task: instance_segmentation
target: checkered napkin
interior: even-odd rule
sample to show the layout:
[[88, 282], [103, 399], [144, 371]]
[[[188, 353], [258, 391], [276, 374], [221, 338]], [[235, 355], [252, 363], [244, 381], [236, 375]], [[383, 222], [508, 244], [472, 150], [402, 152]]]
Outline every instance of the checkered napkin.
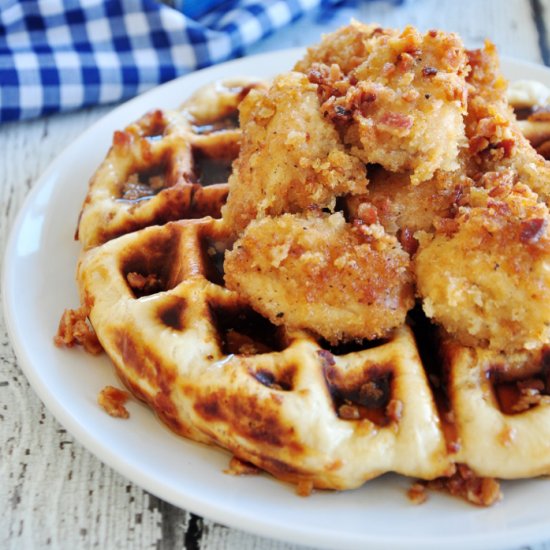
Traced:
[[165, 4], [152, 0], [0, 0], [0, 122], [19, 120], [129, 98], [153, 86], [194, 70], [241, 55], [244, 47], [248, 46], [301, 16], [307, 11], [322, 5], [338, 6], [346, 0], [164, 0]]

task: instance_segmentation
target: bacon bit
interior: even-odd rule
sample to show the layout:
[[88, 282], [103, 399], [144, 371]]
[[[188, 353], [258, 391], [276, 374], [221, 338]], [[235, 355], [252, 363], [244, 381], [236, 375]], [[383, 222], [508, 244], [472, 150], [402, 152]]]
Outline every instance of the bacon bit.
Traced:
[[97, 355], [101, 353], [103, 349], [92, 327], [87, 323], [88, 309], [84, 306], [76, 310], [66, 309], [63, 314], [60, 321], [57, 333], [54, 338], [55, 345], [59, 347], [72, 347], [76, 345], [82, 345], [87, 352], [93, 355]]
[[224, 472], [229, 475], [237, 476], [248, 475], [259, 475], [261, 471], [258, 467], [246, 461], [244, 461], [235, 456], [233, 456], [230, 461], [228, 467]]
[[512, 154], [513, 154], [515, 145], [515, 141], [512, 139], [505, 139], [498, 143], [497, 147], [502, 149], [504, 153], [504, 158], [511, 158]]
[[459, 229], [459, 224], [456, 219], [446, 218], [441, 218], [435, 221], [434, 220], [434, 225], [437, 231], [443, 234], [448, 237], [452, 237]]
[[111, 416], [117, 418], [122, 418], [126, 419], [129, 418], [129, 412], [124, 406], [130, 396], [129, 392], [111, 386], [107, 386], [102, 389], [98, 396], [98, 404]]
[[478, 123], [476, 127], [476, 135], [488, 138], [490, 138], [495, 135], [496, 131], [496, 123], [494, 118], [482, 118]]
[[302, 480], [297, 483], [296, 490], [296, 494], [302, 497], [306, 497], [310, 496], [313, 491], [314, 485], [312, 481], [308, 480]]
[[506, 197], [510, 194], [511, 190], [510, 186], [505, 184], [498, 184], [496, 187], [492, 188], [489, 192], [489, 196], [492, 198], [502, 198]]
[[377, 100], [377, 95], [374, 91], [370, 90], [364, 90], [361, 96], [360, 100], [361, 104], [367, 103], [371, 103]]
[[404, 129], [410, 129], [413, 124], [412, 117], [398, 113], [392, 112], [387, 112], [382, 115], [380, 122], [381, 124], [395, 128]]
[[536, 378], [528, 378], [530, 379], [522, 380], [518, 381], [517, 385], [520, 390], [527, 389], [532, 390], [536, 390], [539, 392], [545, 391], [545, 384], [542, 379]]
[[488, 147], [490, 143], [487, 138], [482, 136], [476, 135], [469, 140], [469, 152], [472, 154], [476, 154], [484, 150]]
[[397, 423], [401, 420], [403, 411], [403, 401], [396, 399], [391, 399], [387, 407], [386, 412], [387, 416], [392, 422]]
[[458, 496], [476, 505], [485, 507], [490, 506], [502, 498], [499, 483], [493, 478], [483, 477], [479, 477], [467, 466], [463, 464], [458, 464], [456, 473], [449, 477], [442, 477], [425, 483], [426, 487], [433, 490], [449, 492], [453, 496]]
[[385, 396], [383, 389], [374, 381], [368, 381], [362, 385], [359, 391], [361, 402], [365, 403], [376, 404], [380, 402]]
[[502, 216], [507, 216], [511, 213], [511, 209], [508, 203], [499, 201], [489, 200], [487, 202], [487, 208], [497, 213]]
[[374, 205], [365, 202], [360, 204], [357, 210], [357, 214], [360, 219], [366, 224], [370, 225], [378, 221], [378, 214], [377, 209]]
[[161, 286], [161, 282], [159, 276], [155, 274], [151, 274], [144, 276], [136, 272], [131, 272], [127, 274], [126, 278], [129, 285], [132, 289], [137, 291], [146, 293], [150, 292], [155, 291]]
[[403, 52], [398, 55], [397, 59], [397, 63], [400, 69], [404, 71], [406, 71], [410, 70], [413, 66], [415, 61], [413, 56], [409, 53], [405, 52]]
[[[323, 84], [325, 80], [325, 76], [320, 66], [316, 64], [308, 71], [307, 76], [310, 82], [314, 84]], [[325, 69], [326, 69], [326, 66], [321, 66]]]
[[537, 242], [543, 235], [545, 231], [546, 227], [546, 223], [545, 219], [541, 218], [535, 218], [537, 219], [526, 220], [521, 223], [520, 240], [522, 243], [529, 244], [533, 244]]
[[516, 384], [519, 391], [519, 395], [516, 402], [511, 407], [511, 411], [518, 413], [523, 412], [537, 405], [550, 403], [550, 396], [544, 395], [545, 385], [542, 380], [535, 378], [532, 378], [520, 381]]
[[438, 33], [438, 31], [433, 29], [428, 31], [429, 36], [433, 38], [437, 37]]
[[418, 505], [422, 504], [427, 501], [428, 497], [425, 485], [418, 482], [414, 482], [407, 492], [407, 495], [409, 499], [413, 504]]
[[427, 66], [422, 69], [422, 75], [425, 77], [429, 77], [433, 76], [437, 74], [438, 70], [434, 67]]
[[357, 406], [352, 405], [348, 404], [342, 404], [338, 409], [338, 417], [345, 420], [357, 420], [361, 418], [360, 412]]
[[414, 232], [410, 229], [408, 227], [404, 227], [398, 231], [397, 235], [398, 239], [402, 246], [405, 252], [406, 252], [411, 256], [415, 254], [417, 250], [419, 245], [419, 241], [414, 237]]

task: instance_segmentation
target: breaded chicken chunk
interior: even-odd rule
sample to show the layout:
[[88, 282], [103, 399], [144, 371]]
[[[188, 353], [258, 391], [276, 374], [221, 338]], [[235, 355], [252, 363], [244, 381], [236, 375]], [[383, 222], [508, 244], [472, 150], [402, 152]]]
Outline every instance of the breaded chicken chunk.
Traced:
[[233, 173], [229, 180], [229, 198], [221, 214], [237, 235], [255, 217], [301, 211], [313, 205], [323, 208], [333, 208], [338, 195], [363, 193], [367, 186], [366, 171], [362, 162], [346, 151], [334, 126], [322, 116], [317, 91], [317, 85], [310, 83], [304, 75], [291, 72], [278, 76], [267, 94], [252, 90], [240, 106], [240, 118], [243, 135], [240, 155], [233, 165]]
[[367, 221], [379, 221], [387, 232], [398, 237], [407, 251], [412, 252], [405, 241], [418, 230], [433, 231], [434, 221], [441, 217], [452, 217], [456, 212], [457, 206], [466, 190], [473, 184], [473, 180], [467, 177], [462, 169], [452, 172], [437, 171], [432, 178], [415, 186], [411, 185], [409, 173], [391, 173], [380, 167], [369, 169], [369, 186], [366, 194], [345, 199], [349, 218], [358, 218]]
[[408, 311], [414, 304], [414, 293], [408, 255], [403, 251], [395, 238], [385, 234], [380, 225], [346, 224], [342, 213], [328, 214], [318, 213], [306, 215], [285, 214], [279, 217], [267, 217], [251, 222], [225, 259], [225, 281], [228, 288], [236, 291], [248, 301], [254, 309], [278, 325], [283, 324], [290, 329], [307, 329], [334, 343], [344, 340], [381, 338], [393, 328], [402, 324]]
[[525, 349], [535, 349], [550, 339], [550, 220], [547, 207], [523, 184], [513, 184], [509, 174], [493, 173], [487, 188], [475, 187], [470, 189], [466, 202], [454, 219], [441, 219], [437, 225], [435, 234], [419, 233], [420, 246], [414, 261], [418, 293], [422, 299], [425, 313], [465, 345], [487, 347], [508, 352]]
[[498, 57], [495, 46], [491, 42], [486, 42], [484, 49], [467, 51], [471, 70], [467, 80], [469, 86], [467, 115], [465, 119], [466, 134], [469, 142], [469, 151], [481, 172], [496, 171], [503, 169], [513, 169], [517, 174], [518, 180], [531, 188], [548, 206], [550, 199], [550, 163], [538, 154], [523, 134], [506, 96], [507, 83], [500, 71]]
[[463, 118], [466, 108], [466, 91], [467, 55], [458, 36], [437, 31], [422, 34], [411, 26], [401, 32], [355, 23], [349, 27], [326, 36], [318, 47], [310, 48], [305, 58], [296, 65], [296, 69], [305, 73], [312, 82], [318, 84], [323, 113], [339, 130], [345, 143], [352, 147], [351, 152], [366, 163], [378, 163], [391, 172], [411, 171], [411, 184], [416, 184], [431, 178], [436, 170], [451, 171], [458, 168], [457, 157], [460, 148], [466, 145]]

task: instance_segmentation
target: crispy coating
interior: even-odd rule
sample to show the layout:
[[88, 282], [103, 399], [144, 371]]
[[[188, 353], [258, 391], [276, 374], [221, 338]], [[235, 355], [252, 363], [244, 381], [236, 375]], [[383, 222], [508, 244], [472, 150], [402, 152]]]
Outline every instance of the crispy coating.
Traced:
[[465, 345], [488, 347], [509, 352], [522, 349], [533, 349], [548, 341], [550, 334], [550, 231], [548, 210], [524, 184], [512, 184], [513, 179], [506, 174], [493, 173], [487, 188], [477, 187], [471, 189], [456, 218], [439, 220], [434, 235], [418, 232], [420, 246], [414, 262], [418, 293], [422, 298], [425, 312]]
[[422, 34], [410, 26], [399, 32], [355, 23], [348, 28], [326, 36], [318, 48], [311, 48], [305, 58], [296, 65], [296, 69], [305, 72], [311, 81], [318, 84], [323, 112], [339, 129], [345, 143], [350, 145], [353, 153], [366, 163], [378, 163], [391, 172], [412, 171], [411, 182], [416, 184], [431, 178], [437, 169], [448, 171], [458, 169], [457, 156], [460, 148], [466, 145], [463, 121], [466, 105], [466, 86], [467, 58], [461, 41], [456, 35], [435, 31]]
[[467, 79], [469, 87], [468, 113], [464, 120], [470, 153], [477, 164], [479, 170], [483, 172], [504, 169], [511, 169], [515, 171], [520, 182], [530, 187], [548, 206], [550, 198], [550, 165], [532, 146], [523, 134], [506, 96], [507, 83], [500, 71], [498, 56], [495, 46], [487, 40], [484, 49], [467, 51], [471, 70]]
[[366, 24], [353, 20], [350, 25], [344, 26], [329, 34], [325, 35], [320, 43], [308, 49], [306, 55], [296, 63], [295, 70], [306, 73], [314, 63], [318, 63], [330, 66], [335, 63], [346, 75], [363, 63], [373, 48], [373, 39], [379, 36], [390, 36], [395, 33], [390, 29], [381, 28], [378, 24]]
[[304, 75], [292, 72], [278, 76], [267, 94], [252, 91], [242, 103], [240, 109], [241, 126], [243, 130], [241, 154], [233, 166], [233, 173], [229, 181], [230, 190], [227, 204], [221, 214], [237, 235], [251, 220], [261, 216], [302, 211], [312, 205], [333, 208], [338, 195], [363, 193], [367, 187], [366, 171], [362, 162], [345, 151], [335, 127], [321, 115], [316, 85], [310, 83]]
[[392, 173], [378, 167], [369, 171], [369, 186], [366, 194], [346, 199], [347, 210], [350, 217], [364, 219], [365, 214], [370, 215], [366, 205], [371, 205], [375, 210], [375, 220], [379, 221], [388, 233], [399, 236], [403, 233], [414, 234], [417, 230], [432, 231], [435, 220], [441, 217], [452, 217], [455, 213], [457, 205], [466, 189], [472, 185], [473, 181], [465, 175], [463, 169], [452, 172], [437, 171], [432, 178], [416, 186], [411, 185], [410, 174], [406, 173]]
[[253, 308], [276, 324], [292, 328], [311, 330], [333, 343], [344, 340], [382, 337], [393, 328], [403, 324], [407, 312], [414, 304], [414, 293], [408, 257], [394, 237], [386, 235], [380, 225], [347, 224], [340, 212], [331, 215], [313, 214], [308, 216], [287, 214], [275, 218], [267, 217], [251, 223], [225, 258], [225, 284], [249, 301]]

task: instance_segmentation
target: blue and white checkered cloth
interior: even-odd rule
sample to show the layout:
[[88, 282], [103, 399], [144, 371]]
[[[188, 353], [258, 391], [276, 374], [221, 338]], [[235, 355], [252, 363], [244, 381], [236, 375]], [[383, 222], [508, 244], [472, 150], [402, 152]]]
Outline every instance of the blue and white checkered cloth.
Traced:
[[344, 0], [164, 0], [165, 4], [151, 0], [0, 0], [0, 122], [19, 120], [129, 98], [153, 86], [194, 70], [241, 55], [244, 48], [303, 15], [307, 11], [325, 4], [338, 5]]

